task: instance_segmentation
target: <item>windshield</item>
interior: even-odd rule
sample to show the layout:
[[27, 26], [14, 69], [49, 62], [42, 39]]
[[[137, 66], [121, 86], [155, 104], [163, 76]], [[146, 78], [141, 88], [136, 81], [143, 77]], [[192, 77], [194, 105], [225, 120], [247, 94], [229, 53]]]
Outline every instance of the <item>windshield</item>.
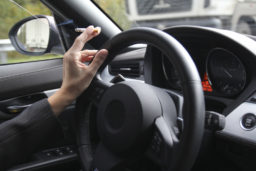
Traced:
[[124, 30], [128, 29], [132, 27], [141, 26], [151, 27], [161, 29], [168, 27], [180, 25], [193, 25], [211, 27], [225, 29], [234, 31], [245, 34], [256, 35], [256, 0], [93, 0]]

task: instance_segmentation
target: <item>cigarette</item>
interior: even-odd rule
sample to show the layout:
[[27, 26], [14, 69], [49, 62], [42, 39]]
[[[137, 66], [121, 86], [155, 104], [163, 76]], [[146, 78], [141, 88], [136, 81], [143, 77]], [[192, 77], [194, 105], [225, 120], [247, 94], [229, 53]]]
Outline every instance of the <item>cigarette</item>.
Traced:
[[[100, 33], [101, 29], [100, 27], [96, 27], [95, 29], [94, 27], [93, 34], [95, 34], [98, 33], [96, 34]], [[75, 31], [78, 32], [83, 32], [87, 29], [85, 28], [75, 28]]]
[[83, 32], [87, 29], [85, 28], [75, 28], [75, 31], [78, 32]]

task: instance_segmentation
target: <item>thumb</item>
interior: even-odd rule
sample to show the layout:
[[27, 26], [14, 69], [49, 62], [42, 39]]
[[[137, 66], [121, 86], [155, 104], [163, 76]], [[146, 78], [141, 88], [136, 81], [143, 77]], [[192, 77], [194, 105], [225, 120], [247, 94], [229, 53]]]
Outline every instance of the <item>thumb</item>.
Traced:
[[90, 70], [94, 73], [98, 72], [97, 71], [100, 67], [106, 58], [108, 54], [108, 51], [105, 49], [103, 49], [99, 51], [98, 52], [94, 58], [92, 62], [89, 66]]

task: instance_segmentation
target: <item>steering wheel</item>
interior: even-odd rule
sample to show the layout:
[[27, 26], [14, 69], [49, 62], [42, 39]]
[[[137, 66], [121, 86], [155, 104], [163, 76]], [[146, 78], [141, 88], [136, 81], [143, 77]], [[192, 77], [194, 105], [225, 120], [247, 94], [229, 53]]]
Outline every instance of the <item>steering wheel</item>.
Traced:
[[[101, 80], [100, 76], [96, 77], [89, 88], [77, 99], [76, 109], [77, 129], [77, 137], [78, 149], [83, 169], [87, 171], [92, 170], [106, 171], [115, 170], [125, 170], [123, 168], [134, 163], [143, 156], [148, 158], [153, 162], [159, 165], [164, 170], [186, 171], [191, 169], [199, 150], [204, 130], [204, 114], [205, 110], [203, 92], [200, 78], [195, 65], [190, 56], [183, 46], [176, 40], [165, 32], [156, 29], [139, 27], [125, 31], [115, 36], [105, 44], [105, 48], [109, 50], [109, 56], [98, 72], [101, 73], [108, 64], [112, 61], [116, 54], [125, 48], [136, 43], [144, 43], [157, 48], [166, 55], [172, 64], [176, 67], [182, 83], [183, 100], [178, 107], [173, 96], [167, 90], [148, 84], [136, 81], [125, 81], [112, 85]], [[94, 126], [91, 122], [90, 107], [92, 103], [97, 106], [97, 126], [96, 126], [100, 140], [94, 151], [91, 139], [90, 130]], [[182, 108], [183, 123], [183, 129], [178, 129], [178, 122], [177, 107]]]

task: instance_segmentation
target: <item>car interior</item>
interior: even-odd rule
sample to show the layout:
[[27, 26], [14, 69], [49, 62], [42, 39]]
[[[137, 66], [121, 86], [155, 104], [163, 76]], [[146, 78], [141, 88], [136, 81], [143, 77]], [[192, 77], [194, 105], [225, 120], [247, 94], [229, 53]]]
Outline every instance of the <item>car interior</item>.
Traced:
[[[24, 23], [35, 19], [34, 15], [15, 24], [9, 32], [10, 40], [17, 51], [24, 54], [42, 55], [46, 53], [58, 53], [63, 55], [71, 46], [79, 33], [74, 30], [78, 28], [85, 28], [90, 25], [101, 27], [101, 34], [86, 44], [84, 49], [100, 49], [105, 48], [109, 50], [109, 55], [99, 70], [90, 87], [59, 116], [59, 120], [62, 126], [63, 135], [55, 141], [49, 140], [27, 158], [10, 167], [8, 170], [88, 170], [109, 171], [115, 170], [140, 171], [172, 170], [177, 171], [196, 171], [200, 170], [213, 171], [241, 171], [254, 170], [256, 159], [255, 155], [256, 149], [256, 66], [256, 37], [222, 29], [191, 25], [185, 25], [173, 26], [162, 29], [143, 27], [136, 27], [123, 31], [109, 15], [99, 7], [96, 2], [88, 0], [39, 0], [52, 11], [52, 16], [37, 15], [36, 19], [45, 19], [50, 28], [49, 39], [46, 51], [37, 50], [30, 52], [17, 41], [17, 34]], [[34, 103], [42, 99], [49, 97], [60, 88], [62, 81], [62, 58], [48, 60], [0, 65], [0, 124], [15, 117]]]

